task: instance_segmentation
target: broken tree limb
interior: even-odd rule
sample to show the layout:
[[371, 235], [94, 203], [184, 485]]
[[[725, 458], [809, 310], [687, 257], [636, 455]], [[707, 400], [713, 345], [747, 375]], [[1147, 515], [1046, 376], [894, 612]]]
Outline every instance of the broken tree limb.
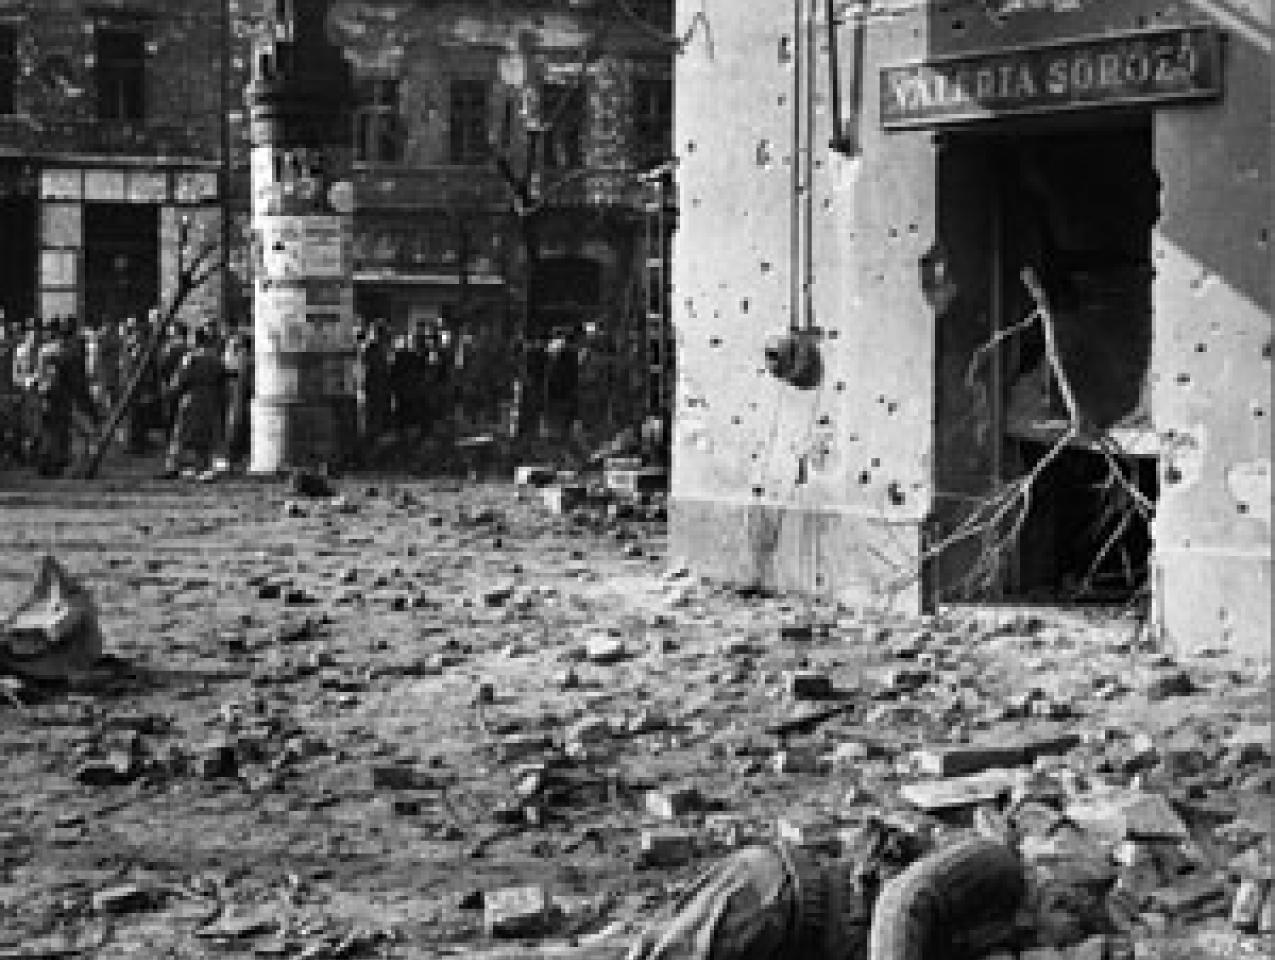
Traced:
[[967, 931], [1001, 919], [1012, 918], [1024, 898], [1027, 886], [1021, 862], [1008, 846], [981, 838], [962, 842], [920, 859], [884, 885], [874, 907], [869, 934], [868, 960], [933, 960], [950, 955], [946, 950]]

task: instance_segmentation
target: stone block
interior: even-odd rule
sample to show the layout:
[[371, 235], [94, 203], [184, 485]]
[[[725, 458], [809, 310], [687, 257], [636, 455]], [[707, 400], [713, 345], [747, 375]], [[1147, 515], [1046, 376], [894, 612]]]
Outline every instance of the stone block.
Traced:
[[1026, 762], [1022, 748], [1014, 745], [1005, 746], [968, 744], [964, 745], [938, 745], [923, 747], [914, 754], [919, 771], [930, 776], [951, 777], [979, 773], [992, 768], [1011, 768]]
[[668, 867], [683, 865], [695, 856], [695, 836], [688, 831], [676, 830], [646, 830], [641, 833], [640, 848], [640, 859], [642, 864], [647, 866]]
[[484, 897], [484, 926], [488, 934], [495, 937], [531, 937], [545, 933], [551, 924], [554, 912], [553, 900], [542, 886], [526, 886], [505, 888], [487, 892]]
[[627, 657], [628, 653], [626, 646], [622, 638], [614, 637], [607, 635], [599, 635], [589, 638], [586, 645], [586, 657], [590, 662], [602, 665], [607, 665], [619, 662]]
[[986, 803], [992, 803], [1012, 792], [1015, 780], [1009, 771], [992, 769], [979, 774], [906, 784], [899, 788], [900, 797], [908, 803], [926, 812], [937, 812], [971, 808]]
[[1231, 908], [1230, 921], [1236, 928], [1246, 932], [1253, 932], [1257, 930], [1261, 916], [1263, 905], [1268, 900], [1268, 885], [1258, 880], [1247, 879], [1242, 882], [1236, 892]]
[[645, 808], [650, 815], [663, 819], [674, 819], [699, 810], [702, 804], [702, 798], [695, 788], [665, 788], [648, 791], [645, 797]]
[[807, 670], [789, 671], [785, 676], [785, 685], [788, 695], [797, 700], [822, 700], [830, 698], [835, 692], [831, 678], [820, 672]]

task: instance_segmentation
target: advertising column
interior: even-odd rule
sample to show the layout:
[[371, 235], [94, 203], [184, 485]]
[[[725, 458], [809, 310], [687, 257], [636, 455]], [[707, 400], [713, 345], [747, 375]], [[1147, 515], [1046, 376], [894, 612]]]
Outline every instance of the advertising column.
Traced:
[[327, 40], [326, 25], [328, 0], [283, 0], [271, 39], [256, 47], [248, 97], [251, 114], [251, 159], [254, 266], [255, 388], [251, 414], [251, 473], [272, 473], [299, 466], [336, 465], [348, 460], [354, 447], [355, 414], [352, 249], [353, 188], [350, 179], [350, 71], [339, 50]]

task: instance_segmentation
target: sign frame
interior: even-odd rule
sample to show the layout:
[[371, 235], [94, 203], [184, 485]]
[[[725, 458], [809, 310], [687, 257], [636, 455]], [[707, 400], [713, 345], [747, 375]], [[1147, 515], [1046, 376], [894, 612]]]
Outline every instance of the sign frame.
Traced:
[[[1196, 24], [1173, 27], [1158, 27], [1059, 39], [1036, 43], [969, 51], [887, 65], [879, 68], [879, 106], [881, 126], [886, 131], [916, 130], [1028, 116], [1044, 116], [1081, 111], [1210, 100], [1224, 96], [1224, 34], [1217, 26]], [[896, 78], [912, 79], [913, 91], [940, 88], [924, 86], [941, 78], [945, 95], [950, 78], [966, 73], [994, 73], [994, 82], [1003, 82], [1002, 68], [1025, 70], [1048, 61], [1050, 53], [1065, 53], [1073, 57], [1085, 51], [1096, 56], [1112, 56], [1116, 47], [1160, 39], [1180, 42], [1189, 36], [1200, 57], [1199, 66], [1191, 66], [1186, 87], [1145, 92], [1112, 91], [1073, 95], [1070, 79], [1076, 60], [1068, 60], [1067, 94], [1047, 97], [1037, 92], [1037, 74], [1024, 81], [1018, 73], [1016, 82], [1033, 88], [1034, 97], [999, 97], [987, 102], [955, 82], [950, 87], [955, 93], [935, 105], [923, 104], [909, 113], [896, 106]], [[1096, 67], [1090, 64], [1090, 81], [1094, 80]]]

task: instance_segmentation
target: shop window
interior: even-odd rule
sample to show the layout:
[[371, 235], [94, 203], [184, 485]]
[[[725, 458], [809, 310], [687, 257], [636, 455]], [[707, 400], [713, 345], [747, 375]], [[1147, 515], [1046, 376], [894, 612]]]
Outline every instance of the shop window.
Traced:
[[140, 121], [145, 117], [145, 79], [146, 71], [144, 38], [141, 31], [114, 27], [99, 27], [96, 33], [96, 77], [99, 120]]
[[545, 84], [541, 92], [541, 107], [543, 128], [544, 164], [547, 169], [564, 169], [577, 168], [584, 165], [584, 133], [586, 114], [586, 91], [578, 84], [555, 84]]
[[355, 83], [354, 134], [354, 160], [368, 163], [397, 163], [403, 160], [405, 136], [400, 110], [399, 81], [396, 77], [362, 77]]
[[633, 101], [634, 132], [636, 140], [636, 153], [643, 163], [654, 163], [666, 159], [672, 152], [673, 96], [673, 78], [670, 70], [656, 68], [637, 75], [634, 82]]
[[15, 92], [17, 73], [16, 50], [16, 28], [9, 25], [0, 25], [0, 115], [16, 113]]
[[450, 81], [449, 122], [450, 152], [451, 162], [459, 164], [475, 164], [485, 161], [489, 149], [488, 126], [488, 85], [479, 77], [454, 76]]

